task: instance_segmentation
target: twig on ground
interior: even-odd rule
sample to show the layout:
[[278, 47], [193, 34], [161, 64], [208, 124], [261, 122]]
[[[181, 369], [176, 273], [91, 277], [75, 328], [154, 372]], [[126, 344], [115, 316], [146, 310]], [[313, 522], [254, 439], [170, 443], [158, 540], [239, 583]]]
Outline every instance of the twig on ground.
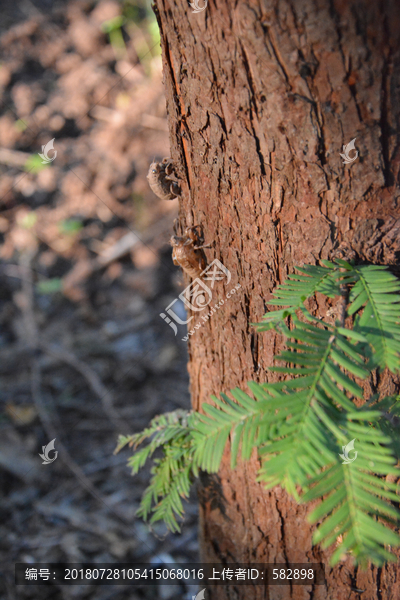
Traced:
[[33, 279], [33, 272], [30, 266], [33, 257], [32, 253], [26, 253], [21, 256], [20, 267], [25, 272], [25, 276], [22, 280], [22, 288], [24, 296], [23, 311], [28, 344], [33, 348], [40, 349], [50, 356], [64, 362], [72, 367], [80, 373], [86, 380], [93, 391], [99, 398], [101, 402], [105, 413], [119, 432], [124, 433], [128, 431], [125, 422], [121, 420], [113, 405], [113, 395], [102, 382], [94, 370], [71, 352], [40, 341], [40, 337], [33, 308], [34, 304]]
[[[109, 506], [106, 500], [100, 492], [98, 492], [89, 479], [75, 462], [69, 453], [67, 449], [59, 439], [57, 432], [43, 402], [41, 387], [41, 370], [38, 358], [34, 357], [32, 360], [31, 371], [31, 386], [32, 396], [44, 429], [49, 439], [57, 438], [57, 445], [63, 461], [85, 489], [94, 497], [102, 503], [107, 509], [112, 511], [116, 517], [126, 523], [129, 521], [124, 514]], [[39, 333], [34, 314], [33, 303], [34, 298], [32, 272], [29, 267], [34, 255], [33, 251], [21, 254], [21, 265], [26, 269], [27, 277], [22, 280], [22, 287], [24, 298], [22, 305], [23, 318], [25, 323], [28, 344], [34, 349], [40, 348], [39, 337]]]
[[8, 166], [15, 167], [24, 167], [31, 155], [31, 154], [27, 153], [6, 148], [0, 148], [0, 163]]
[[113, 405], [114, 401], [112, 392], [106, 388], [94, 370], [86, 363], [79, 359], [71, 352], [53, 345], [39, 342], [39, 347], [50, 356], [69, 365], [81, 374], [86, 380], [93, 391], [99, 398], [102, 404], [104, 411], [111, 421], [116, 429], [123, 433], [127, 433], [128, 430], [125, 422], [121, 420]]

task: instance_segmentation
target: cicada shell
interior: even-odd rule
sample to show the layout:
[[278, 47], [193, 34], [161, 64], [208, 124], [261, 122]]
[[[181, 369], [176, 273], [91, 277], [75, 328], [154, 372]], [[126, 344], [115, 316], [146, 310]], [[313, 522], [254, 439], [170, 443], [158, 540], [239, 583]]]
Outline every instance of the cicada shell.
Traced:
[[162, 162], [155, 162], [150, 165], [149, 171], [147, 177], [150, 186], [153, 192], [162, 200], [171, 200], [180, 195], [181, 191], [177, 181], [174, 179], [175, 175], [173, 164], [169, 158], [164, 158]]
[[192, 279], [196, 279], [207, 268], [207, 260], [203, 248], [211, 247], [208, 245], [204, 245], [204, 237], [199, 233], [198, 226], [186, 228], [184, 236], [171, 236], [171, 244], [173, 248], [172, 257], [174, 264], [181, 267]]

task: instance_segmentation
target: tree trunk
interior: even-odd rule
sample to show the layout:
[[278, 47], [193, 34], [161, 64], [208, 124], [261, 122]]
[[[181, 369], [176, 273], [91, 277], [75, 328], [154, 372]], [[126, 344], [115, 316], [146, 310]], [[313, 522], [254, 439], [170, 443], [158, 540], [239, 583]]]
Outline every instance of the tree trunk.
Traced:
[[[341, 250], [359, 261], [396, 265], [400, 256], [399, 168], [400, 164], [400, 6], [398, 0], [318, 0], [210, 1], [204, 12], [194, 13], [184, 0], [156, 0], [156, 12], [160, 27], [172, 153], [181, 181], [180, 219], [183, 225], [202, 225], [206, 242], [215, 243], [206, 253], [209, 263], [217, 257], [233, 275], [229, 285], [215, 285], [211, 307], [226, 299], [206, 323], [196, 316], [191, 323], [203, 324], [189, 339], [189, 367], [193, 408], [200, 409], [203, 402], [236, 386], [245, 389], [248, 380], [265, 381], [274, 356], [282, 346], [282, 339], [273, 332], [256, 334], [250, 323], [260, 321], [274, 288], [298, 265], [315, 264]], [[332, 570], [329, 566], [331, 551], [312, 546], [312, 530], [306, 519], [310, 506], [300, 506], [279, 487], [267, 492], [255, 480], [258, 465], [257, 458], [230, 470], [228, 447], [218, 476], [203, 476], [201, 487], [201, 559], [208, 562], [301, 563], [324, 562], [327, 586], [213, 587], [211, 599], [384, 600], [400, 599], [400, 584], [395, 564], [363, 571], [354, 567], [349, 557]], [[385, 373], [373, 384], [387, 393], [396, 393], [399, 383]], [[342, 147], [355, 138], [358, 159], [343, 165]], [[328, 306], [318, 299], [314, 313], [324, 317]], [[228, 301], [227, 294], [238, 282], [242, 286]]]

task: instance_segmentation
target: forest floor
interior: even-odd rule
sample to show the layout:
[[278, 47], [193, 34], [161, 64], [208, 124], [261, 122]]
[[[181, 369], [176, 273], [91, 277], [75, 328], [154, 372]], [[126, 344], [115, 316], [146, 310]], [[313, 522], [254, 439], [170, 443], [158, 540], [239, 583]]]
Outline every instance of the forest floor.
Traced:
[[[185, 504], [186, 515], [181, 534], [167, 534], [159, 525], [152, 530], [134, 515], [149, 479], [149, 468], [133, 478], [128, 467], [129, 449], [114, 455], [118, 434], [140, 432], [156, 414], [190, 406], [185, 345], [158, 316], [183, 289], [177, 268], [172, 265], [169, 241], [178, 207], [177, 200], [167, 202], [156, 199], [145, 180], [150, 162], [168, 155], [168, 133], [157, 26], [149, 6], [137, 2], [24, 0], [2, 2], [0, 89], [0, 475], [2, 494], [0, 498], [0, 597], [10, 600], [94, 598], [101, 600], [190, 598], [197, 591], [184, 586], [136, 587], [104, 586], [14, 586], [14, 563], [103, 562], [142, 563], [162, 559], [180, 564], [198, 561], [196, 497]], [[38, 454], [55, 437], [56, 461], [44, 465]], [[53, 139], [54, 150], [47, 152], [52, 161], [44, 165], [38, 154]]]

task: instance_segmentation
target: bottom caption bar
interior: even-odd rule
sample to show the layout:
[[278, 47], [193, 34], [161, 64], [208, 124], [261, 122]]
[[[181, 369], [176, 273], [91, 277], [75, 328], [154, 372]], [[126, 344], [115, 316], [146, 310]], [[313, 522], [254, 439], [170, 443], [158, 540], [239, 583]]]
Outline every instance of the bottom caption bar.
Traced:
[[181, 565], [168, 563], [155, 566], [148, 563], [133, 564], [124, 563], [15, 563], [15, 585], [134, 585], [138, 586], [157, 585], [176, 585], [176, 583], [214, 585], [259, 585], [263, 586], [274, 585], [321, 585], [325, 583], [324, 566], [318, 563], [298, 564], [230, 564], [224, 565], [213, 563], [201, 563]]

